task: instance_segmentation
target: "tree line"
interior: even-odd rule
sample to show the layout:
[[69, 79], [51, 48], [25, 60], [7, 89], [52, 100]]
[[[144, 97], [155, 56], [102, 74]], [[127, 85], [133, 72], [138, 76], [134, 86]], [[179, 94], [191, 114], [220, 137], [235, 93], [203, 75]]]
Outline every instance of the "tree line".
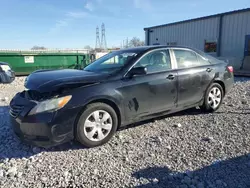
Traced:
[[[124, 48], [133, 47], [143, 46], [145, 45], [144, 41], [141, 40], [137, 37], [133, 37], [130, 41], [129, 39], [128, 46], [127, 46]], [[31, 50], [46, 50], [47, 48], [43, 46], [38, 46], [36, 45], [32, 47]], [[86, 45], [85, 47], [84, 45], [84, 48], [89, 50], [93, 50], [93, 49], [90, 45]]]

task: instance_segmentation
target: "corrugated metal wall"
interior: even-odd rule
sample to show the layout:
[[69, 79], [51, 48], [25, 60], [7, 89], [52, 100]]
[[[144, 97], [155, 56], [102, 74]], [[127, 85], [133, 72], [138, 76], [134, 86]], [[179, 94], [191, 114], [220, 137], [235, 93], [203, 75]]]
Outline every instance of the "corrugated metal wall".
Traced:
[[192, 47], [197, 48], [201, 50], [204, 50], [204, 40], [217, 40], [218, 36], [219, 22], [219, 18], [217, 17], [212, 17], [214, 18], [203, 19], [205, 20], [200, 20], [172, 25], [155, 28], [150, 29], [154, 32], [150, 32], [149, 41], [149, 45], [153, 45], [155, 43], [159, 43], [163, 45], [167, 45], [167, 43], [177, 43], [177, 45], [183, 45]]
[[249, 12], [237, 13], [223, 16], [222, 21], [222, 30], [221, 51], [221, 56], [226, 57], [230, 57], [241, 58], [241, 60], [244, 56], [245, 38], [246, 35], [250, 35], [250, 10]]
[[[175, 42], [179, 45], [183, 45], [193, 47], [204, 51], [205, 40], [210, 40], [219, 42], [218, 40], [219, 36], [220, 16], [203, 19], [195, 20], [189, 22], [185, 22], [177, 24], [171, 24], [166, 26], [154, 27], [150, 28], [151, 31], [148, 38], [148, 30], [145, 31], [145, 38], [146, 44], [152, 45], [158, 43], [163, 45], [167, 45], [167, 43]], [[239, 59], [237, 60], [242, 60], [244, 56], [245, 38], [246, 35], [250, 35], [250, 11], [236, 13], [223, 15], [221, 24], [222, 28], [221, 33], [221, 40], [220, 57], [231, 57]], [[149, 38], [149, 43], [147, 42]]]

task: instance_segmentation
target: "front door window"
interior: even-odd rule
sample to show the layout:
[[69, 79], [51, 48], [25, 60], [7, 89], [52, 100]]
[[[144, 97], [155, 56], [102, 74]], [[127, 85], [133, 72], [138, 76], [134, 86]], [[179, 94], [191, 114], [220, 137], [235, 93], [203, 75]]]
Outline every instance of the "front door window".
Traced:
[[171, 69], [171, 62], [170, 55], [168, 50], [159, 50], [151, 52], [143, 57], [135, 66], [136, 67], [140, 67], [142, 66], [147, 68], [147, 73], [153, 73], [166, 71]]

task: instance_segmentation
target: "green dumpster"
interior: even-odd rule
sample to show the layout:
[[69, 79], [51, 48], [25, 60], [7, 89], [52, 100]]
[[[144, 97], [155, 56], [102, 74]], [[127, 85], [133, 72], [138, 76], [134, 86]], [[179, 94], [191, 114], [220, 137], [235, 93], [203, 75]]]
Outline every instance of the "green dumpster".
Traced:
[[15, 72], [16, 75], [27, 75], [36, 70], [45, 69], [69, 69], [67, 68], [74, 69], [81, 69], [83, 68], [90, 63], [90, 59], [88, 51], [85, 52], [81, 51], [50, 51], [46, 50], [40, 51], [36, 51], [30, 50], [32, 51], [0, 51], [0, 62], [4, 62], [8, 63]]

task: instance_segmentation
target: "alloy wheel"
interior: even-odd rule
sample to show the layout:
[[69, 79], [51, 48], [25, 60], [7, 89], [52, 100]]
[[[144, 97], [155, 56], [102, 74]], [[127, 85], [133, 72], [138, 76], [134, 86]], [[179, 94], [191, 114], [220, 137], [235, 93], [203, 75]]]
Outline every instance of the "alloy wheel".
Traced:
[[222, 99], [222, 94], [219, 88], [217, 87], [213, 87], [210, 91], [208, 97], [208, 104], [209, 104], [211, 108], [215, 109], [219, 106]]
[[97, 110], [93, 112], [86, 118], [84, 125], [84, 133], [87, 138], [92, 141], [100, 141], [106, 138], [110, 132], [112, 128], [113, 124], [111, 115], [107, 112], [103, 110]]

